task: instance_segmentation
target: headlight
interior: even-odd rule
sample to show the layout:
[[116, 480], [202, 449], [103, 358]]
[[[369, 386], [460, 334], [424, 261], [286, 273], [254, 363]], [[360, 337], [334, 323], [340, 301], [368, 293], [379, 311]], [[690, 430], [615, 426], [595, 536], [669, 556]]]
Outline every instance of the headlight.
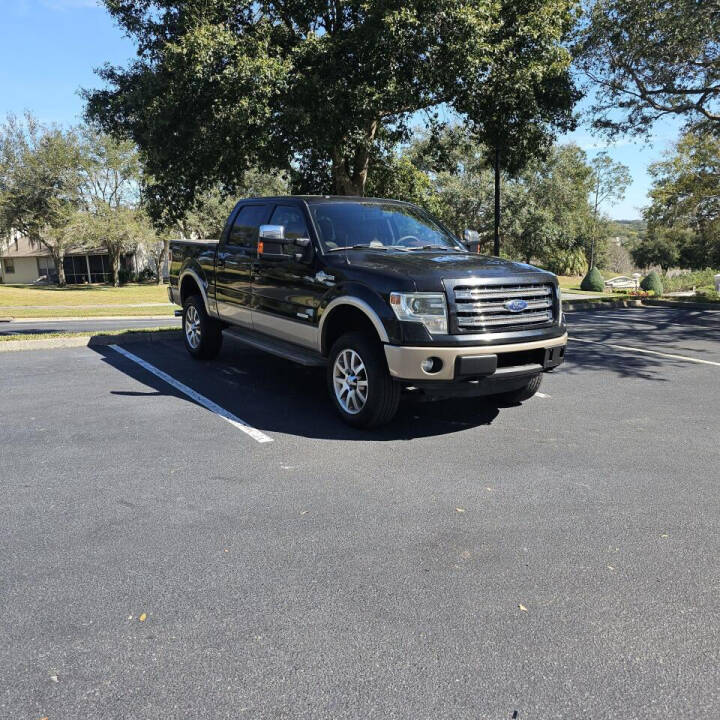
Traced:
[[443, 293], [390, 293], [390, 304], [398, 319], [402, 321], [421, 322], [431, 334], [447, 334], [448, 330], [446, 301]]

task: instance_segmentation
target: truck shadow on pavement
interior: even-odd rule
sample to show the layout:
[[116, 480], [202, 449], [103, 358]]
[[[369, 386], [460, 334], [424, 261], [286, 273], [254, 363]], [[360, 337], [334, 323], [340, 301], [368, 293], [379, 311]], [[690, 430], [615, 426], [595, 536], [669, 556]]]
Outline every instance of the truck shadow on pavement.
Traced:
[[[301, 367], [289, 361], [251, 349], [235, 341], [226, 342], [216, 361], [198, 362], [188, 356], [181, 341], [170, 341], [157, 343], [128, 345], [126, 349], [263, 432], [287, 434], [316, 439], [393, 441], [444, 435], [492, 423], [504, 406], [486, 398], [459, 399], [425, 402], [414, 398], [412, 393], [403, 396], [398, 414], [388, 425], [371, 431], [354, 429], [344, 424], [332, 407], [326, 386], [324, 369]], [[92, 348], [111, 366], [148, 387], [150, 391], [109, 389], [110, 395], [143, 398], [174, 396], [196, 405], [200, 404], [160, 378], [108, 347], [99, 346]]]

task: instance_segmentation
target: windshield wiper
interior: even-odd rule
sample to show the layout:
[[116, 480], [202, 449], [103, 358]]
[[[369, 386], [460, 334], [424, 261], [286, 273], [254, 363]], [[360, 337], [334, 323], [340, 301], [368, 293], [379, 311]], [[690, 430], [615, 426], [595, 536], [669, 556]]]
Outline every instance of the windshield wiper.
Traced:
[[356, 245], [339, 247], [333, 248], [329, 248], [327, 252], [333, 252], [353, 249], [370, 250], [386, 250], [389, 248], [385, 246], [373, 246], [358, 244]]
[[442, 252], [450, 251], [461, 252], [457, 248], [450, 246], [446, 247], [434, 245], [426, 245], [424, 246], [409, 247], [406, 249], [410, 251], [423, 250], [436, 250]]

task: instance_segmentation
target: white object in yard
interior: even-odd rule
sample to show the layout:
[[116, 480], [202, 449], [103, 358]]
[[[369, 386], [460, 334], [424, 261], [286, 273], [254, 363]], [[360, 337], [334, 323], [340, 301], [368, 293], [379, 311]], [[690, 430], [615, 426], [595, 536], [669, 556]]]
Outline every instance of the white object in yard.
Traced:
[[618, 288], [626, 288], [635, 289], [637, 285], [636, 279], [626, 276], [619, 276], [606, 281], [604, 282], [605, 286], [615, 289]]
[[718, 274], [714, 276], [715, 290], [720, 293], [720, 274]]

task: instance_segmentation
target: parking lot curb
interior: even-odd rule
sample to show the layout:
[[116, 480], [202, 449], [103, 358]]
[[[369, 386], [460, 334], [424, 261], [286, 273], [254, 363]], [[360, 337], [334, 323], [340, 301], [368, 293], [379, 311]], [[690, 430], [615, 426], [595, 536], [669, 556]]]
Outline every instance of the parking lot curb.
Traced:
[[720, 310], [720, 303], [708, 303], [688, 301], [677, 301], [661, 299], [645, 299], [642, 304], [649, 306], [681, 308], [705, 310], [710, 309]]
[[567, 312], [591, 310], [598, 310], [611, 309], [623, 307], [642, 307], [642, 302], [638, 299], [620, 299], [616, 300], [610, 299], [597, 299], [599, 300], [581, 301], [563, 301], [563, 311]]
[[43, 338], [32, 340], [24, 339], [0, 341], [0, 352], [7, 352], [31, 350], [41, 350], [80, 347], [95, 347], [113, 344], [132, 344], [142, 342], [157, 342], [178, 339], [182, 336], [180, 330], [174, 329], [149, 332], [140, 332], [130, 331], [126, 333], [110, 335], [111, 334], [76, 335], [67, 337], [49, 338]]
[[37, 322], [65, 322], [104, 321], [151, 320], [167, 320], [175, 317], [171, 315], [145, 315], [123, 316], [85, 316], [66, 316], [44, 317], [0, 317], [0, 322], [28, 323]]

